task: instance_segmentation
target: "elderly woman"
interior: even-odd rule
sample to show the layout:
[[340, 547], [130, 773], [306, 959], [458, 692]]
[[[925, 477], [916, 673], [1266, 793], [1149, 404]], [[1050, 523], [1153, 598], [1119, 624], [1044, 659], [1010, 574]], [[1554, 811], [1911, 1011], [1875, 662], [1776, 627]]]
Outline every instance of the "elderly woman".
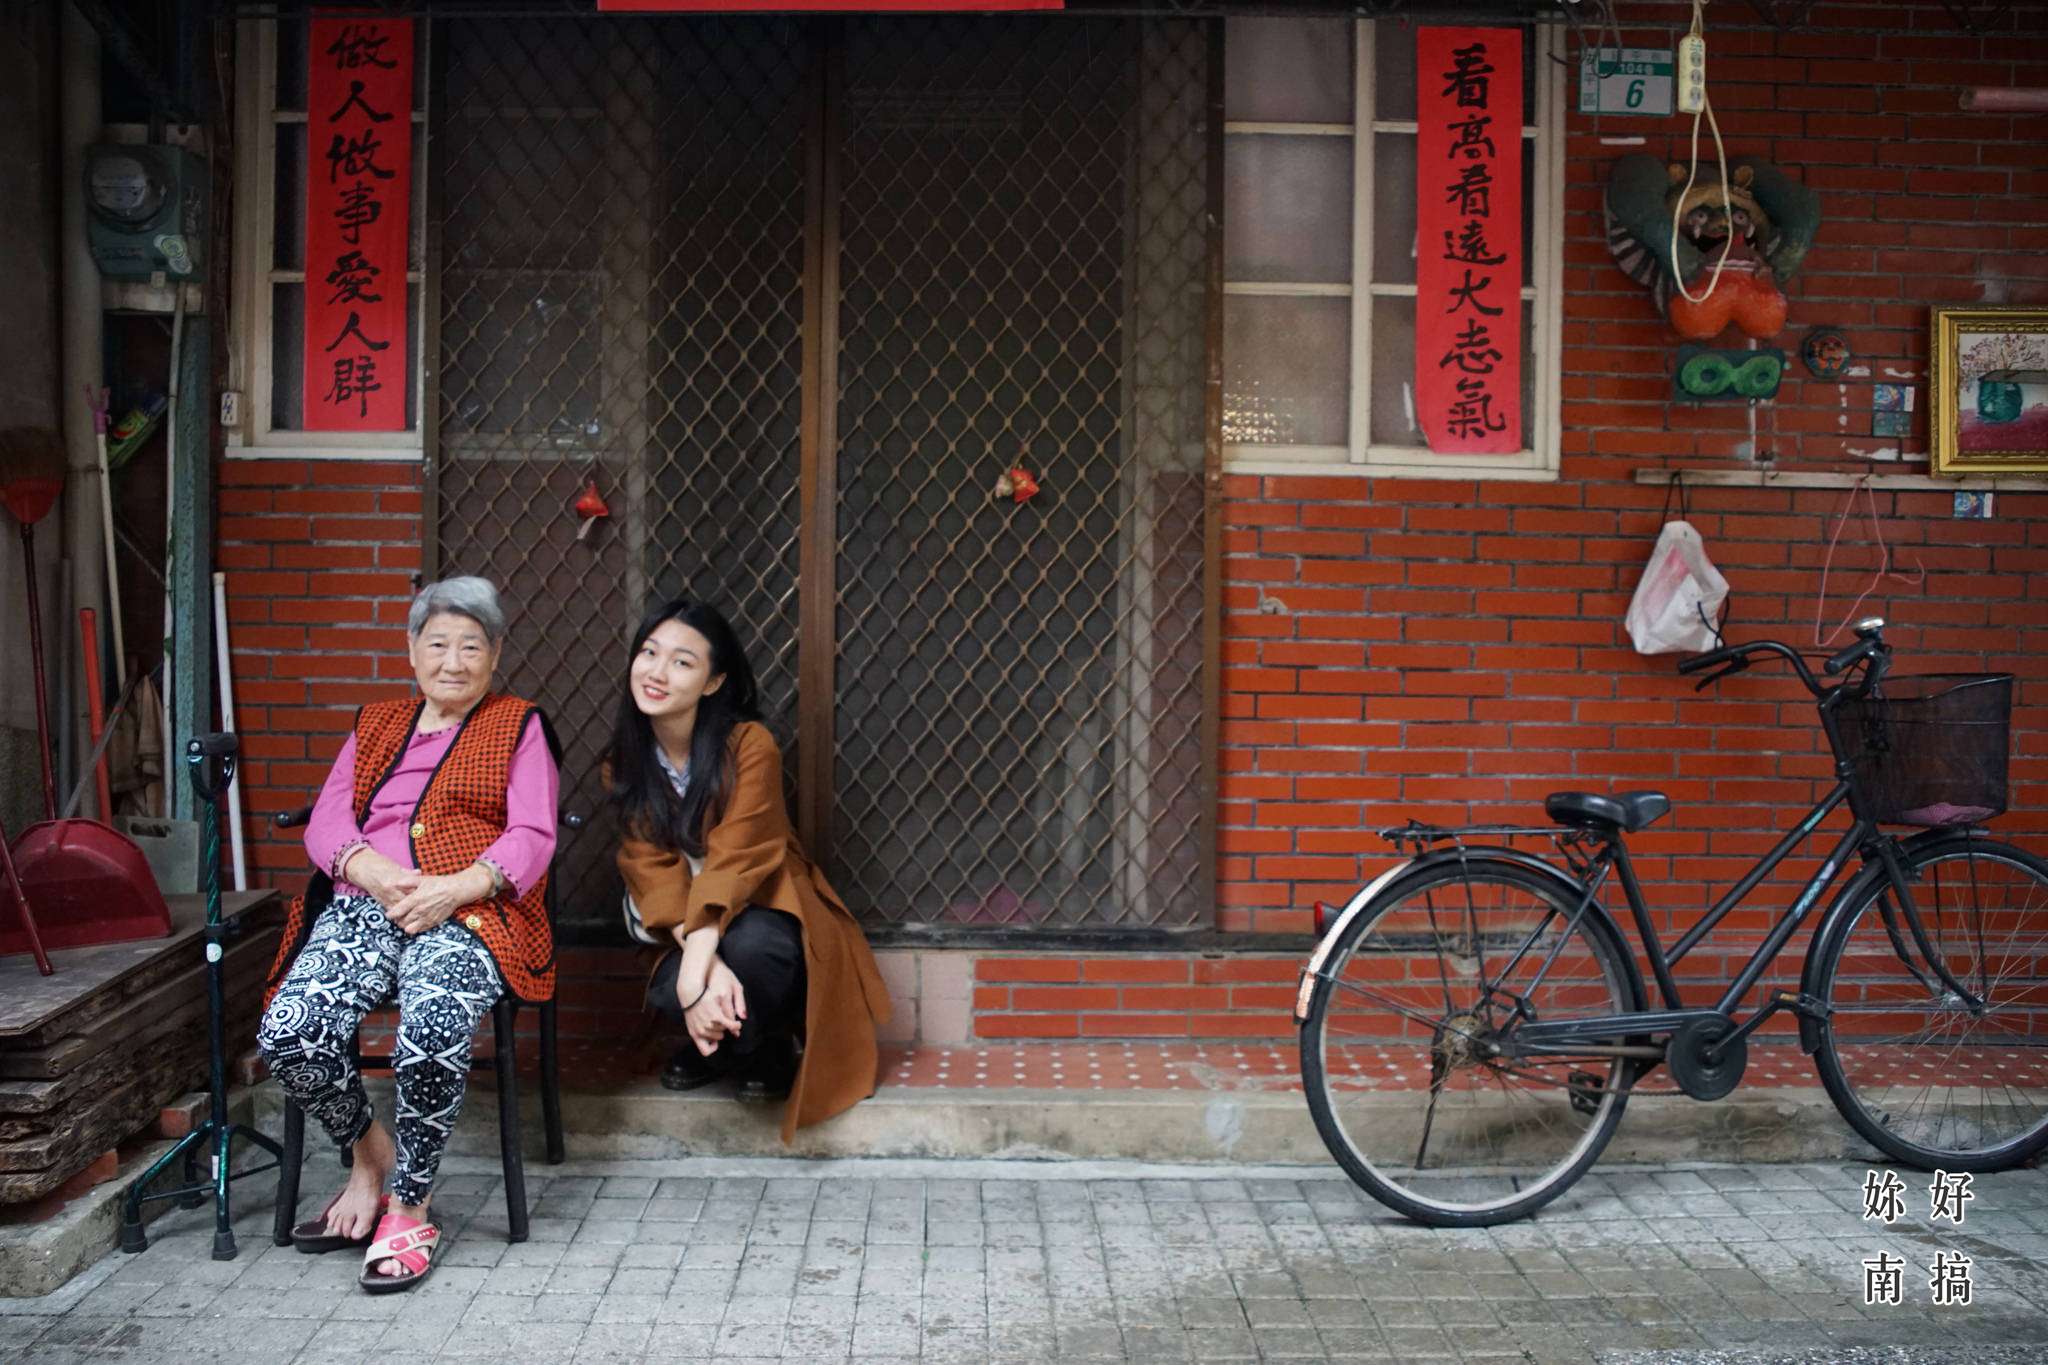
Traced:
[[[546, 875], [554, 847], [558, 774], [544, 718], [532, 703], [489, 691], [503, 645], [504, 613], [490, 583], [463, 576], [431, 584], [417, 593], [408, 617], [408, 653], [420, 695], [365, 706], [334, 763], [306, 826], [305, 845], [319, 873], [305, 901], [293, 904], [258, 1036], [279, 1085], [354, 1156], [348, 1183], [319, 1216], [293, 1229], [294, 1244], [307, 1253], [367, 1245], [360, 1284], [373, 1294], [412, 1288], [428, 1275], [440, 1233], [428, 1217], [432, 1183], [465, 1094], [474, 1031], [504, 991], [534, 1003], [553, 996], [555, 955], [544, 903]], [[352, 1059], [352, 1043], [364, 1015], [396, 994], [395, 1133], [376, 1119]]]

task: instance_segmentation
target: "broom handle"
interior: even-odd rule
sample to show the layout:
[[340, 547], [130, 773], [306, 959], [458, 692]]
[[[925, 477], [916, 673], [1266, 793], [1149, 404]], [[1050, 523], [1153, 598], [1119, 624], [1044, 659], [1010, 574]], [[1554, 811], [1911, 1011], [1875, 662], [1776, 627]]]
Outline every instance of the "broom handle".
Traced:
[[20, 529], [24, 560], [24, 572], [28, 595], [28, 618], [32, 658], [32, 668], [35, 690], [42, 780], [47, 818], [54, 821], [57, 817], [56, 792], [52, 762], [40, 613], [40, 602], [36, 580], [31, 524], [23, 522]]
[[82, 640], [82, 659], [94, 751], [93, 771], [97, 781], [97, 800], [100, 823], [112, 827], [111, 791], [103, 737], [111, 728], [105, 715], [99, 662], [95, 612], [88, 607], [79, 609], [79, 621]]
[[41, 940], [38, 926], [28, 900], [26, 889], [21, 881], [11, 855], [4, 828], [0, 828], [0, 874], [11, 888], [21, 911], [26, 934], [40, 974], [44, 976], [53, 975], [54, 969]]
[[97, 459], [101, 496], [101, 513], [110, 623], [113, 640], [117, 687], [125, 687], [127, 679], [127, 664], [117, 568], [117, 550], [113, 522], [111, 481], [107, 450], [108, 411], [106, 390], [102, 389], [96, 394], [88, 385], [87, 394], [92, 407], [96, 432]]

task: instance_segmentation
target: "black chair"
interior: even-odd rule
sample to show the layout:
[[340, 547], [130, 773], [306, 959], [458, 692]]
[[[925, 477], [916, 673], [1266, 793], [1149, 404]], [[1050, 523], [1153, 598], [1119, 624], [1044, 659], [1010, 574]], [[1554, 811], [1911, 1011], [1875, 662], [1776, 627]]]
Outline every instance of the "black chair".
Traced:
[[[520, 1139], [515, 1027], [520, 1003], [509, 992], [500, 997], [492, 1011], [495, 1045], [492, 1061], [497, 1083], [501, 1153], [506, 1193], [510, 1242], [528, 1240], [529, 1222]], [[560, 1165], [566, 1158], [561, 1115], [557, 1055], [557, 1004], [553, 998], [538, 1005], [540, 1085], [547, 1164]], [[304, 1146], [305, 1112], [288, 1098], [284, 1108], [283, 1147], [272, 1237], [277, 1246], [291, 1245], [290, 1231], [295, 1221]], [[555, 865], [551, 868], [544, 902], [551, 931], [556, 924], [561, 843], [558, 839]], [[354, 1048], [355, 1063], [361, 1072], [391, 1072], [391, 1054], [365, 1055], [359, 1037]], [[311, 806], [273, 816], [274, 826], [283, 830], [301, 826], [311, 817]], [[565, 810], [558, 814], [558, 825], [572, 833], [584, 828], [584, 816]], [[472, 1060], [472, 1073], [486, 1064]]]

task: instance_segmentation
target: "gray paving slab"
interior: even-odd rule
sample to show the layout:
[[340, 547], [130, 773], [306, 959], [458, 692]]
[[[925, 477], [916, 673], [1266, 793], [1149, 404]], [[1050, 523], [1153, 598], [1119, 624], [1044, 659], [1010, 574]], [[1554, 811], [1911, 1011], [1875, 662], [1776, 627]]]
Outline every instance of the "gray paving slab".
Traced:
[[[529, 1242], [505, 1242], [501, 1183], [491, 1162], [451, 1160], [440, 1268], [417, 1294], [370, 1298], [355, 1288], [352, 1256], [303, 1257], [262, 1237], [269, 1208], [244, 1206], [239, 1259], [215, 1263], [203, 1214], [168, 1214], [142, 1256], [113, 1255], [47, 1298], [0, 1300], [0, 1360], [52, 1365], [105, 1360], [174, 1365], [200, 1360], [292, 1361], [310, 1365], [402, 1355], [409, 1360], [646, 1361], [1409, 1361], [1677, 1364], [2003, 1365], [2048, 1359], [2048, 1174], [2037, 1169], [1981, 1178], [1963, 1225], [1931, 1220], [1925, 1193], [1890, 1225], [1862, 1217], [1863, 1166], [1697, 1166], [1601, 1170], [1536, 1219], [1493, 1229], [1429, 1230], [1394, 1218], [1327, 1170], [1037, 1163], [700, 1159], [591, 1162], [529, 1177], [537, 1215]], [[1969, 1262], [1969, 1302], [1936, 1305], [1933, 1266]], [[1865, 1295], [1871, 1265], [1898, 1267], [1898, 1303]]]

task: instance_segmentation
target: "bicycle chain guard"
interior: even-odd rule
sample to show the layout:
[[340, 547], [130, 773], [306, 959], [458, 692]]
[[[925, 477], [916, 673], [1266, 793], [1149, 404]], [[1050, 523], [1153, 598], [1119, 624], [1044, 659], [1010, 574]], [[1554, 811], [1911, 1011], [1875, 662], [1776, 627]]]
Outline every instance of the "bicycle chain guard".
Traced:
[[1746, 1067], [1747, 1039], [1733, 1038], [1737, 1025], [1725, 1017], [1695, 1019], [1673, 1031], [1667, 1048], [1666, 1063], [1681, 1092], [1696, 1100], [1709, 1101], [1723, 1099], [1739, 1085]]

